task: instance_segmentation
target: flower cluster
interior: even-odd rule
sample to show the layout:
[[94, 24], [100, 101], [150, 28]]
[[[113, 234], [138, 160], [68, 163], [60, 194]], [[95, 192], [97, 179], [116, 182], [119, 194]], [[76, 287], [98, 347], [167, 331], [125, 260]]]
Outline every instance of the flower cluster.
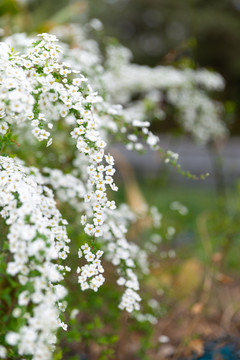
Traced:
[[[105, 220], [101, 229], [102, 233], [100, 239], [102, 243], [102, 247], [105, 251], [105, 257], [116, 267], [121, 279], [117, 281], [118, 285], [124, 286], [126, 288], [119, 306], [122, 310], [124, 308], [130, 312], [139, 309], [140, 296], [136, 293], [139, 289], [139, 282], [137, 276], [132, 269], [138, 264], [143, 272], [148, 272], [148, 266], [145, 251], [141, 250], [136, 244], [129, 243], [126, 238], [127, 230], [129, 223], [136, 220], [132, 212], [128, 209], [126, 205], [112, 211], [115, 206], [114, 202], [110, 202], [112, 206], [105, 209]], [[53, 169], [44, 169], [46, 176], [44, 180], [46, 184], [50, 184], [54, 189], [58, 198], [62, 201], [67, 201], [79, 214], [84, 213], [91, 217], [94, 210], [89, 202], [82, 202], [86, 195], [86, 190], [81, 181], [72, 175], [65, 174], [59, 170]], [[79, 257], [81, 257], [83, 252], [88, 264], [78, 268], [79, 280], [82, 290], [91, 289], [97, 290], [99, 286], [103, 283], [104, 279], [102, 275], [103, 271], [100, 260], [103, 251], [97, 251], [95, 255], [93, 252], [94, 244], [91, 250], [88, 244], [84, 244], [79, 251]], [[129, 291], [135, 293], [134, 301], [128, 307], [125, 301], [129, 295]], [[83, 224], [86, 220], [86, 216], [81, 214], [81, 220]], [[84, 231], [92, 231], [91, 224], [86, 224], [89, 228]], [[76, 161], [76, 165], [78, 169], [78, 162]], [[93, 275], [97, 275], [92, 279]]]
[[138, 280], [136, 276], [131, 269], [127, 269], [127, 274], [128, 278], [127, 281], [124, 277], [120, 277], [117, 282], [120, 285], [125, 285], [127, 288], [122, 297], [121, 302], [119, 306], [120, 309], [125, 309], [129, 312], [131, 312], [135, 309], [136, 310], [140, 310], [139, 303], [141, 300], [141, 298], [137, 292], [139, 289], [139, 285]]
[[56, 261], [66, 257], [69, 251], [69, 240], [66, 231], [66, 221], [61, 217], [61, 213], [57, 210], [52, 191], [45, 186], [41, 186], [42, 180], [40, 174], [34, 168], [26, 168], [20, 161], [6, 157], [0, 157], [0, 197], [1, 215], [10, 229], [7, 237], [12, 260], [8, 262], [6, 272], [13, 277], [17, 277], [19, 284], [19, 291], [17, 303], [13, 312], [14, 317], [21, 317], [25, 320], [20, 328], [8, 332], [5, 339], [7, 344], [11, 346], [17, 346], [20, 355], [32, 355], [34, 359], [51, 359], [51, 347], [56, 340], [55, 333], [60, 324], [64, 328], [64, 324], [59, 320], [60, 310], [57, 303], [66, 295], [66, 289], [58, 283], [64, 278], [64, 273], [70, 269], [62, 265], [58, 265]]
[[[105, 155], [107, 166], [100, 164], [103, 159], [104, 153], [103, 149], [96, 153], [94, 152], [91, 157], [93, 164], [87, 167], [87, 171], [89, 175], [89, 180], [87, 184], [87, 193], [85, 197], [85, 202], [89, 202], [93, 209], [93, 223], [86, 223], [86, 218], [82, 218], [82, 225], [85, 225], [84, 229], [86, 233], [90, 236], [98, 237], [103, 235], [103, 227], [104, 221], [106, 217], [106, 211], [109, 207], [109, 209], [114, 210], [116, 206], [114, 201], [109, 201], [106, 194], [106, 189], [108, 185], [115, 191], [119, 189], [117, 187], [114, 183], [112, 177], [115, 172], [114, 166], [114, 161], [112, 155]], [[106, 145], [104, 141], [99, 141], [101, 147]]]
[[105, 279], [102, 274], [104, 270], [101, 264], [101, 260], [100, 259], [103, 254], [103, 251], [99, 250], [96, 253], [96, 255], [93, 253], [87, 243], [81, 246], [82, 250], [80, 249], [79, 248], [78, 255], [80, 259], [82, 256], [82, 251], [84, 254], [84, 256], [88, 263], [80, 268], [79, 266], [76, 273], [80, 274], [78, 277], [78, 282], [80, 283], [82, 291], [83, 290], [85, 290], [89, 288], [95, 291], [96, 292], [101, 285], [102, 285], [105, 280]]
[[171, 203], [170, 206], [171, 209], [176, 211], [180, 214], [184, 216], [188, 214], [188, 208], [184, 205], [177, 201], [175, 201]]
[[[106, 189], [108, 185], [116, 192], [117, 188], [112, 177], [115, 171], [113, 157], [105, 154], [104, 150], [106, 143], [99, 135], [97, 120], [94, 116], [93, 109], [93, 104], [101, 100], [87, 83], [87, 79], [81, 73], [77, 78], [73, 75], [79, 71], [70, 70], [64, 63], [59, 62], [59, 55], [62, 48], [56, 43], [57, 39], [54, 35], [42, 34], [38, 40], [29, 45], [26, 49], [26, 54], [13, 53], [4, 42], [1, 46], [1, 69], [2, 79], [0, 79], [1, 89], [0, 93], [2, 116], [6, 121], [1, 123], [2, 133], [6, 132], [8, 124], [26, 122], [27, 119], [31, 121], [33, 135], [40, 141], [49, 139], [46, 146], [50, 146], [53, 141], [49, 134], [54, 125], [48, 120], [55, 121], [62, 119], [69, 124], [75, 123], [75, 127], [71, 132], [71, 136], [76, 143], [77, 148], [81, 154], [88, 158], [89, 164], [87, 171], [89, 175], [88, 186], [88, 192], [84, 200], [91, 203], [94, 209], [94, 215], [92, 223], [85, 226], [87, 235], [101, 236], [101, 227], [104, 221], [104, 207], [114, 208], [115, 204], [107, 200]], [[46, 124], [49, 131], [45, 130]]]
[[[53, 30], [60, 37], [64, 39], [74, 38], [74, 48], [64, 53], [64, 58], [70, 63], [73, 68], [83, 70], [88, 74], [90, 80], [94, 79], [95, 88], [102, 94], [106, 94], [105, 97], [109, 104], [122, 103], [123, 109], [108, 107], [108, 112], [123, 115], [125, 123], [114, 124], [116, 129], [125, 132], [131, 123], [132, 127], [136, 121], [144, 122], [147, 117], [146, 109], [143, 99], [154, 106], [156, 117], [162, 120], [167, 117], [162, 104], [167, 102], [179, 111], [177, 120], [185, 131], [192, 134], [195, 140], [204, 144], [215, 138], [227, 136], [227, 129], [221, 118], [223, 113], [221, 105], [209, 97], [208, 91], [222, 91], [224, 87], [224, 80], [218, 73], [209, 71], [205, 69], [179, 69], [169, 66], [160, 66], [152, 68], [131, 63], [132, 55], [130, 50], [120, 45], [109, 45], [106, 49], [106, 57], [104, 63], [97, 43], [89, 39], [83, 29], [75, 25], [66, 27], [59, 27]], [[131, 101], [135, 94], [141, 94], [141, 101]], [[92, 65], [88, 63], [88, 58], [93, 59]], [[84, 49], [84, 54], [88, 53], [88, 57], [81, 56]], [[94, 55], [91, 50], [90, 43], [94, 49]], [[78, 42], [79, 49], [75, 46]], [[136, 108], [141, 109], [136, 113]]]

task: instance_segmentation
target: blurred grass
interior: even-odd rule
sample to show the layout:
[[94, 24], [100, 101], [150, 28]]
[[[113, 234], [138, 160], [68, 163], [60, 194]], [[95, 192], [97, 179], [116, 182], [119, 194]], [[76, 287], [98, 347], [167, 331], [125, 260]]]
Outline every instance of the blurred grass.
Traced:
[[[223, 270], [236, 272], [239, 268], [239, 260], [238, 249], [240, 236], [236, 221], [239, 215], [239, 196], [238, 191], [234, 188], [227, 188], [222, 196], [218, 195], [214, 187], [203, 186], [199, 186], [192, 182], [192, 185], [167, 185], [165, 181], [160, 178], [153, 179], [149, 178], [136, 180], [143, 197], [150, 206], [156, 206], [163, 216], [163, 226], [174, 226], [176, 230], [176, 235], [172, 241], [163, 241], [163, 244], [177, 249], [178, 255], [183, 259], [195, 257], [206, 264], [210, 264], [216, 253], [221, 252]], [[188, 207], [188, 213], [185, 217], [175, 211], [171, 210], [170, 205], [173, 201], [177, 201]], [[117, 202], [124, 201], [128, 202], [123, 185], [119, 185], [119, 190], [116, 196]]]
[[176, 186], [166, 186], [162, 186], [161, 181], [157, 179], [147, 179], [139, 183], [144, 195], [147, 199], [150, 204], [158, 206], [160, 211], [164, 211], [169, 207], [169, 203], [176, 200], [181, 202], [185, 205], [191, 210], [190, 214], [193, 218], [199, 213], [207, 209], [212, 210], [216, 204], [216, 195], [214, 189], [202, 187]]

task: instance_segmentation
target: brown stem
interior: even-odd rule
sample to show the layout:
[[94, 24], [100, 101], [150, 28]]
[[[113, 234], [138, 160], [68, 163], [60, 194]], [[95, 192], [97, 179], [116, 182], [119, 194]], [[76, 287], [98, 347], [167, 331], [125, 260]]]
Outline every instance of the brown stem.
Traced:
[[19, 148], [20, 146], [20, 144], [18, 143], [13, 139], [10, 140], [15, 143]]

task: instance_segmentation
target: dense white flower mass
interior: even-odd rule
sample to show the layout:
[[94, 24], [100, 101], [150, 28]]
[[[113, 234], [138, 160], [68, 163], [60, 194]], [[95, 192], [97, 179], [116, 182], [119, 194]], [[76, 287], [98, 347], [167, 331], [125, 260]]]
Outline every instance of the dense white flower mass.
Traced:
[[66, 295], [66, 290], [60, 292], [55, 289], [57, 285], [64, 277], [65, 267], [57, 264], [56, 260], [63, 258], [62, 253], [69, 254], [69, 240], [66, 232], [65, 221], [56, 207], [52, 191], [42, 184], [42, 178], [35, 169], [26, 167], [18, 160], [0, 156], [0, 200], [1, 214], [9, 228], [8, 239], [10, 252], [12, 260], [8, 262], [6, 271], [13, 277], [17, 276], [21, 289], [14, 313], [16, 317], [21, 316], [26, 319], [24, 324], [18, 330], [14, 329], [6, 334], [6, 342], [10, 345], [18, 345], [19, 355], [33, 355], [33, 359], [51, 359], [51, 355], [49, 339], [54, 335], [59, 325], [64, 325], [59, 319], [60, 310], [57, 304], [59, 300]]
[[[22, 317], [26, 320], [21, 327], [7, 332], [5, 340], [8, 345], [17, 347], [20, 355], [32, 355], [33, 359], [51, 359], [56, 331], [60, 326], [66, 331], [67, 325], [58, 317], [66, 308], [65, 296], [67, 291], [60, 283], [71, 269], [60, 263], [67, 258], [70, 250], [66, 227], [67, 223], [56, 208], [52, 190], [45, 185], [50, 184], [60, 200], [74, 206], [81, 218], [80, 222], [90, 239], [90, 244], [82, 245], [78, 253], [79, 259], [84, 255], [86, 263], [77, 268], [78, 281], [82, 290], [91, 289], [95, 291], [104, 283], [104, 269], [101, 263], [102, 251], [95, 248], [96, 239], [101, 237], [106, 256], [118, 269], [119, 276], [118, 285], [126, 287], [119, 307], [128, 311], [139, 310], [139, 284], [137, 276], [132, 269], [138, 261], [146, 267], [145, 253], [133, 244], [129, 244], [126, 238], [127, 224], [134, 216], [124, 208], [116, 210], [115, 202], [107, 198], [107, 188], [117, 191], [113, 178], [115, 171], [113, 157], [104, 150], [107, 144], [106, 131], [102, 125], [108, 111], [103, 111], [103, 107], [109, 107], [107, 103], [102, 107], [96, 105], [104, 103], [102, 98], [93, 92], [85, 77], [77, 71], [73, 71], [65, 64], [60, 62], [59, 57], [61, 50], [54, 35], [42, 34], [39, 40], [33, 41], [26, 40], [22, 45], [21, 53], [17, 53], [5, 43], [0, 43], [0, 83], [1, 119], [0, 130], [2, 137], [2, 149], [10, 142], [15, 142], [14, 137], [19, 128], [25, 131], [21, 133], [28, 140], [30, 128], [33, 136], [40, 142], [45, 141], [48, 147], [55, 139], [56, 121], [63, 121], [69, 128], [69, 136], [76, 145], [75, 171], [82, 173], [82, 181], [71, 174], [63, 174], [59, 169], [44, 169], [46, 176], [42, 176], [36, 168], [25, 166], [20, 160], [4, 156], [0, 156], [1, 170], [0, 178], [1, 196], [1, 214], [9, 228], [7, 237], [12, 258], [7, 264], [7, 273], [18, 280], [20, 288], [17, 304], [13, 310], [14, 318]], [[154, 138], [149, 132], [149, 139]], [[154, 145], [156, 141], [149, 141]]]
[[[106, 143], [100, 136], [92, 108], [94, 102], [99, 101], [86, 82], [86, 78], [81, 74], [77, 76], [57, 59], [61, 50], [54, 35], [42, 34], [39, 40], [29, 43], [22, 54], [15, 52], [4, 43], [0, 43], [0, 95], [1, 117], [0, 132], [2, 136], [2, 150], [9, 141], [15, 142], [13, 137], [18, 127], [31, 128], [33, 136], [39, 141], [47, 141], [47, 146], [52, 145], [51, 133], [54, 128], [53, 122], [63, 119], [74, 120], [74, 128], [70, 133], [76, 144], [78, 151], [88, 159], [87, 173], [88, 179], [84, 199], [89, 204], [92, 211], [92, 221], [85, 226], [85, 233], [98, 238], [102, 234], [101, 227], [104, 222], [104, 208], [115, 208], [114, 202], [108, 200], [106, 193], [107, 187], [117, 190], [112, 177], [115, 171], [113, 157], [104, 154]], [[64, 273], [71, 270], [58, 262], [66, 259], [69, 253], [68, 239], [65, 227], [66, 221], [62, 219], [53, 199], [53, 192], [44, 185], [44, 180], [36, 169], [26, 167], [18, 161], [5, 156], [0, 158], [1, 168], [1, 214], [9, 228], [8, 241], [12, 260], [8, 262], [6, 272], [13, 277], [17, 277], [21, 291], [18, 297], [18, 304], [13, 314], [26, 318], [25, 324], [17, 330], [8, 332], [5, 339], [9, 345], [17, 346], [20, 355], [32, 355], [34, 359], [50, 359], [52, 355], [51, 344], [55, 342], [55, 332], [60, 325], [66, 331], [67, 325], [59, 319], [59, 313], [65, 310], [65, 304], [61, 301], [67, 291], [58, 283], [64, 279]], [[89, 264], [82, 268], [81, 278], [87, 272], [86, 279], [94, 269], [94, 276], [89, 283], [79, 281], [83, 290], [89, 287], [95, 291], [104, 283], [103, 270], [100, 260], [101, 252], [95, 255], [89, 252], [86, 257]]]
[[[93, 113], [93, 104], [100, 101], [87, 82], [86, 78], [82, 75], [74, 76], [76, 72], [69, 69], [66, 64], [58, 62], [61, 49], [54, 35], [42, 34], [39, 40], [27, 46], [23, 54], [14, 53], [5, 43], [1, 43], [0, 62], [0, 71], [1, 75], [0, 82], [1, 87], [0, 96], [1, 106], [3, 113], [2, 117], [5, 121], [1, 122], [0, 133], [5, 134], [9, 125], [14, 133], [15, 124], [30, 123], [32, 127], [32, 134], [40, 141], [48, 140], [47, 146], [51, 145], [52, 141], [51, 134], [54, 130], [54, 126], [49, 120], [56, 121], [62, 118], [66, 121], [74, 122], [74, 127], [70, 134], [76, 143], [77, 150], [88, 158], [89, 164], [87, 171], [89, 177], [87, 194], [85, 200], [91, 202], [94, 207], [99, 206], [104, 213], [104, 207], [109, 205], [106, 193], [107, 187], [117, 190], [112, 177], [115, 171], [113, 167], [114, 162], [112, 156], [105, 156], [104, 150], [106, 143], [100, 136], [97, 120]], [[102, 225], [103, 217], [97, 216], [95, 211], [91, 231], [86, 227], [86, 233], [92, 236], [95, 232], [98, 236], [98, 227]]]
[[[182, 127], [199, 141], [205, 143], [216, 137], [226, 135], [226, 130], [220, 118], [221, 106], [209, 98], [207, 92], [211, 90], [221, 90], [224, 85], [223, 79], [217, 74], [202, 70], [181, 70], [170, 67], [160, 67], [152, 68], [135, 65], [130, 62], [131, 54], [128, 49], [118, 46], [107, 46], [105, 60], [96, 42], [87, 38], [86, 33], [74, 25], [53, 30], [64, 38], [71, 36], [75, 39], [75, 47], [59, 42], [54, 34], [42, 34], [33, 39], [23, 34], [16, 34], [5, 39], [0, 45], [0, 212], [8, 230], [6, 248], [9, 254], [6, 265], [6, 276], [16, 281], [16, 294], [12, 307], [12, 318], [22, 320], [16, 328], [12, 326], [7, 331], [0, 349], [0, 358], [8, 358], [8, 350], [13, 346], [21, 358], [30, 357], [35, 360], [47, 360], [52, 358], [58, 328], [67, 329], [62, 316], [67, 306], [66, 300], [67, 290], [61, 282], [72, 269], [64, 264], [70, 252], [70, 241], [67, 234], [67, 221], [61, 216], [56, 204], [68, 204], [74, 212], [74, 225], [84, 233], [84, 240], [78, 250], [77, 280], [82, 291], [89, 290], [97, 291], [105, 282], [102, 258], [116, 267], [117, 284], [124, 289], [118, 307], [131, 313], [139, 310], [141, 301], [139, 279], [141, 275], [150, 272], [146, 250], [154, 252], [161, 239], [158, 233], [143, 248], [127, 240], [128, 227], [140, 218], [141, 214], [133, 213], [125, 203], [117, 208], [110, 192], [119, 190], [114, 181], [115, 161], [107, 149], [112, 138], [125, 142], [128, 149], [142, 150], [145, 145], [160, 151], [159, 138], [151, 132], [146, 103], [154, 104], [159, 119], [165, 119], [165, 110], [161, 105], [165, 100], [177, 110]], [[44, 148], [49, 147], [51, 163], [39, 170], [26, 164], [36, 164], [38, 154]], [[145, 206], [142, 216], [148, 215], [157, 230], [161, 225], [161, 215], [156, 208]], [[165, 162], [177, 163], [178, 155], [170, 150], [165, 152]], [[188, 210], [175, 201], [171, 207], [183, 215]], [[18, 157], [12, 157], [12, 144], [20, 147]], [[169, 240], [175, 233], [174, 227], [168, 227], [166, 236]], [[29, 154], [21, 152], [21, 143], [28, 146]], [[21, 154], [27, 163], [20, 160]], [[58, 169], [66, 163], [66, 168]], [[136, 94], [139, 100], [133, 101]]]

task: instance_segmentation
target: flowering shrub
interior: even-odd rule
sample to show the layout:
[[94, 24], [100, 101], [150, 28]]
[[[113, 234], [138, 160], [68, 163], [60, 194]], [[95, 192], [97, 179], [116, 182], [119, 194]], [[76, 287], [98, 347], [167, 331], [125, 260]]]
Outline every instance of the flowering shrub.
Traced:
[[[105, 281], [103, 261], [112, 263], [116, 268], [117, 282], [124, 290], [117, 306], [141, 319], [139, 314], [141, 297], [139, 293], [139, 275], [149, 272], [146, 250], [127, 240], [128, 227], [141, 216], [132, 212], [125, 203], [117, 209], [110, 190], [118, 190], [113, 178], [115, 171], [115, 159], [106, 149], [108, 144], [116, 139], [125, 142], [128, 149], [142, 150], [145, 144], [160, 152], [164, 159], [181, 169], [177, 162], [178, 154], [160, 149], [158, 137], [149, 130], [145, 102], [149, 97], [155, 105], [155, 110], [164, 118], [164, 111], [158, 108], [159, 99], [165, 96], [170, 104], [177, 108], [182, 126], [199, 140], [205, 142], [214, 136], [224, 136], [226, 130], [219, 116], [221, 106], [207, 97], [207, 90], [223, 88], [223, 80], [219, 75], [202, 70], [196, 71], [161, 67], [153, 69], [130, 64], [128, 51], [123, 48], [110, 46], [107, 50], [107, 58], [103, 61], [97, 44], [85, 38], [85, 34], [79, 28], [61, 29], [62, 34], [75, 36], [76, 46], [72, 49], [66, 44], [60, 44], [54, 34], [42, 34], [33, 39], [21, 34], [16, 34], [0, 43], [0, 163], [1, 167], [0, 200], [2, 223], [0, 282], [2, 297], [0, 313], [1, 317], [0, 338], [0, 358], [51, 359], [57, 342], [57, 328], [68, 329], [64, 313], [67, 307], [66, 297], [68, 292], [65, 283], [68, 274], [76, 271], [79, 290], [98, 291]], [[74, 270], [68, 260], [71, 248], [71, 226], [83, 235], [77, 251], [79, 262]], [[161, 217], [156, 208], [145, 208], [142, 215], [148, 214], [152, 219], [153, 228], [161, 227]], [[64, 204], [74, 216], [62, 218], [60, 210], [65, 211]], [[132, 101], [134, 93], [141, 93], [141, 100]], [[176, 202], [173, 210], [184, 211]], [[169, 228], [166, 236], [172, 236], [175, 230]]]
[[[73, 48], [67, 48], [63, 55], [64, 59], [73, 67], [87, 74], [103, 97], [112, 104], [121, 104], [125, 122], [134, 126], [139, 126], [139, 120], [149, 119], [148, 108], [155, 109], [155, 116], [160, 120], [165, 120], [168, 109], [163, 105], [167, 103], [175, 108], [177, 112], [177, 121], [185, 131], [191, 134], [196, 141], [205, 144], [210, 140], [227, 135], [227, 128], [222, 120], [223, 110], [221, 103], [212, 100], [209, 96], [210, 91], [222, 91], [224, 87], [224, 80], [220, 74], [203, 69], [177, 68], [170, 66], [160, 66], [152, 68], [131, 63], [132, 54], [130, 50], [118, 44], [107, 44], [104, 57], [99, 48], [98, 44], [88, 37], [89, 28], [82, 29], [76, 25], [69, 25], [53, 29], [54, 33], [65, 41], [73, 42]], [[102, 30], [100, 25], [95, 18], [88, 26]], [[139, 149], [139, 143], [135, 144], [131, 142], [128, 147]], [[133, 100], [137, 96], [140, 100]]]

